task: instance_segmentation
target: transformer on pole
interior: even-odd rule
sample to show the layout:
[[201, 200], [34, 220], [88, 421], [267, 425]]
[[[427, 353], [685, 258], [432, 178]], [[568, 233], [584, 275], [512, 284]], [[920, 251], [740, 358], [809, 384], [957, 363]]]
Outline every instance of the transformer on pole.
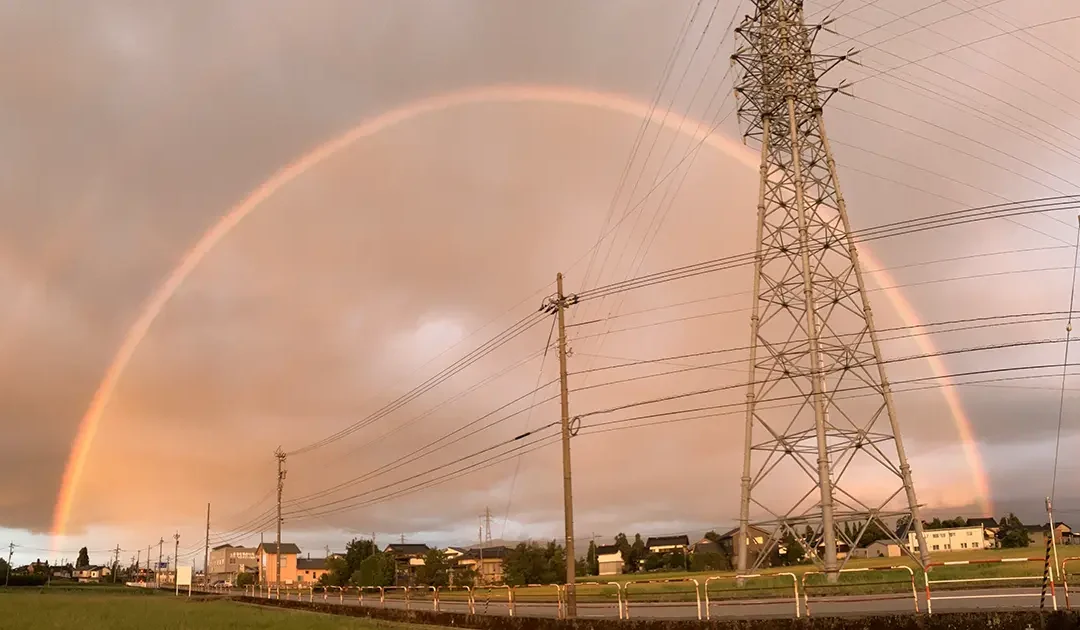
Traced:
[[[837, 547], [853, 548], [867, 529], [875, 524], [898, 543], [908, 544], [896, 523], [907, 518], [914, 530], [921, 564], [929, 560], [919, 509], [861, 269], [822, 116], [823, 105], [841, 89], [818, 86], [818, 78], [851, 55], [813, 55], [813, 41], [824, 25], [806, 27], [801, 0], [754, 0], [754, 9], [735, 30], [740, 42], [732, 60], [741, 72], [735, 90], [745, 139], [761, 146], [761, 162], [751, 322], [750, 360], [737, 559], [740, 574], [763, 565], [773, 550], [786, 544], [799, 544], [835, 581], [842, 566]], [[751, 558], [750, 540], [754, 539], [756, 558]]]

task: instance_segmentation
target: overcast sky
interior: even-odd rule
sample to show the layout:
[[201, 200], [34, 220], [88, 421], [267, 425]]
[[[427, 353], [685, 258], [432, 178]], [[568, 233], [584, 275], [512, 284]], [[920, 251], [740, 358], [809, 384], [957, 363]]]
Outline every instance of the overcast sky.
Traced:
[[[92, 446], [61, 549], [137, 548], [179, 530], [183, 547], [195, 547], [212, 502], [212, 541], [253, 542], [272, 502], [276, 446], [292, 451], [362, 420], [537, 308], [560, 270], [570, 291], [753, 249], [757, 175], [743, 156], [696, 143], [655, 116], [616, 196], [643, 121], [640, 116], [566, 98], [461, 104], [411, 117], [349, 145], [274, 193], [210, 252], [166, 305], [120, 379]], [[0, 335], [2, 406], [0, 529], [23, 547], [17, 561], [44, 555], [60, 480], [80, 419], [140, 306], [209, 227], [281, 167], [369, 119], [425, 98], [493, 85], [525, 84], [608, 94], [626, 101], [717, 123], [716, 136], [739, 140], [728, 71], [735, 0], [423, 1], [141, 1], [6, 2], [1, 7], [0, 130]], [[1069, 0], [845, 0], [832, 29], [818, 39], [818, 49], [866, 48], [859, 65], [839, 65], [822, 82], [855, 81], [849, 96], [835, 96], [826, 115], [855, 228], [973, 206], [1076, 192], [1080, 174], [1080, 50]], [[556, 537], [562, 528], [560, 453], [555, 445], [401, 497], [394, 492], [447, 474], [423, 472], [558, 420], [557, 399], [400, 467], [396, 460], [517, 398], [502, 416], [555, 396], [555, 387], [524, 396], [557, 376], [557, 359], [542, 352], [552, 326], [547, 318], [432, 391], [325, 448], [289, 457], [285, 500], [295, 500], [388, 466], [384, 473], [287, 508], [286, 536], [315, 552], [361, 533], [441, 544], [476, 540], [478, 515], [491, 508], [495, 538]], [[575, 437], [573, 444], [577, 536], [695, 531], [731, 525], [737, 513], [743, 419], [737, 414]], [[1067, 309], [1076, 217], [1067, 211], [904, 236], [872, 244], [872, 260], [894, 271], [868, 275], [880, 328], [906, 325], [881, 286], [897, 283], [923, 322]], [[570, 371], [747, 345], [751, 272], [746, 267], [580, 304], [572, 312]], [[990, 478], [995, 515], [1012, 509], [1034, 522], [1051, 487], [1061, 370], [1008, 373], [1042, 378], [957, 387]], [[896, 394], [919, 497], [936, 513], [981, 516], [977, 485], [939, 388]], [[746, 382], [745, 360], [727, 365], [574, 392], [570, 405], [576, 415], [677, 392]], [[1057, 497], [1063, 520], [1080, 507], [1076, 381], [1067, 383]], [[1063, 343], [944, 356], [949, 373], [1062, 362]], [[1056, 321], [932, 335], [939, 349], [1062, 338], [1065, 323]], [[575, 388], [721, 360], [707, 357], [575, 376]], [[933, 375], [925, 360], [890, 364], [894, 383]], [[735, 388], [664, 409], [741, 403], [745, 394]], [[882, 346], [892, 359], [923, 352], [910, 338]], [[589, 260], [611, 210], [626, 218]], [[583, 425], [654, 411], [588, 416]], [[660, 176], [677, 172], [638, 204]], [[656, 89], [675, 49], [664, 90]]]

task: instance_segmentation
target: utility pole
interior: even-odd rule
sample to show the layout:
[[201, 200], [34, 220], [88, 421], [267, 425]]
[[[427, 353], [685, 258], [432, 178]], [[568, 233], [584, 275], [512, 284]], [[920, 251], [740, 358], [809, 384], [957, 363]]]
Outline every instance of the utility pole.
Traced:
[[113, 582], [116, 583], [117, 581], [117, 575], [119, 572], [119, 559], [120, 547], [118, 544], [115, 549], [114, 555], [113, 578]]
[[403, 546], [405, 543], [405, 536], [403, 532], [400, 536], [400, 541]]
[[159, 551], [158, 562], [154, 572], [155, 576], [155, 585], [160, 581], [160, 575], [162, 556], [162, 550], [164, 539], [160, 537], [159, 542]]
[[[750, 351], [736, 571], [742, 575], [759, 568], [786, 535], [800, 536], [799, 527], [815, 527], [823, 550], [809, 549], [831, 583], [836, 581], [843, 566], [837, 555], [838, 537], [854, 548], [841, 526], [859, 523], [856, 539], [872, 521], [889, 533], [896, 518], [910, 518], [916, 534], [920, 565], [929, 561], [918, 504], [862, 272], [823, 119], [823, 106], [842, 89], [820, 86], [817, 79], [851, 55], [812, 54], [814, 39], [823, 28], [805, 26], [802, 0], [753, 0], [753, 11], [734, 31], [742, 41], [731, 60], [741, 71], [735, 90], [745, 139], [760, 142], [761, 157], [750, 331]], [[846, 480], [879, 472], [886, 472], [890, 479], [856, 491], [845, 490]], [[751, 526], [770, 533], [752, 568], [748, 547]], [[870, 388], [872, 398], [834, 397], [831, 393], [855, 381]], [[767, 398], [791, 398], [797, 402], [784, 408], [758, 405]], [[773, 519], [750, 524], [752, 504]], [[790, 491], [783, 500], [768, 491], [779, 484]]]
[[572, 477], [571, 472], [570, 438], [578, 431], [573, 427], [569, 413], [569, 393], [567, 371], [567, 345], [565, 325], [565, 311], [568, 306], [578, 303], [577, 295], [565, 296], [563, 290], [563, 275], [559, 272], [556, 277], [557, 293], [553, 300], [549, 298], [541, 307], [541, 311], [555, 314], [557, 319], [560, 385], [564, 506], [565, 532], [565, 546], [567, 561], [566, 575], [567, 619], [576, 618], [575, 560], [573, 522]]
[[137, 575], [141, 567], [141, 549], [137, 551], [137, 555], [134, 567]]
[[175, 588], [174, 596], [178, 596], [178, 577], [179, 555], [179, 542], [180, 536], [177, 530], [174, 536], [174, 552], [173, 575]]
[[150, 564], [151, 552], [150, 552], [152, 545], [148, 545], [147, 552], [147, 563], [146, 568], [147, 574], [147, 578], [149, 577], [150, 569]]
[[209, 546], [210, 524], [210, 509], [211, 505], [208, 501], [207, 507], [206, 530], [204, 552], [204, 587], [209, 586], [209, 573], [208, 560]]
[[14, 543], [10, 541], [9, 546], [9, 551], [7, 563], [7, 568], [5, 576], [5, 587], [9, 586], [10, 580], [10, 576], [12, 567], [11, 564], [13, 557]]
[[485, 544], [490, 547], [492, 542], [491, 531], [491, 519], [492, 515], [489, 507], [485, 507], [484, 522]]
[[277, 485], [277, 530], [275, 554], [275, 562], [276, 566], [275, 579], [275, 584], [279, 589], [281, 585], [281, 558], [282, 552], [281, 548], [282, 510], [282, 501], [284, 482], [286, 475], [285, 463], [286, 461], [286, 454], [280, 447], [274, 452], [278, 462]]

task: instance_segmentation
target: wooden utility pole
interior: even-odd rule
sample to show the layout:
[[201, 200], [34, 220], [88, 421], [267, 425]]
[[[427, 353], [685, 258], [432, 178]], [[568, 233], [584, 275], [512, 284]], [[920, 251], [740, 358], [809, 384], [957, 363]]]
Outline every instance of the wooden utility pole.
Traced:
[[209, 546], [210, 524], [210, 509], [211, 505], [208, 501], [207, 508], [206, 530], [204, 552], [204, 587], [209, 585], [209, 571], [208, 562]]
[[569, 395], [567, 369], [567, 346], [565, 324], [565, 310], [568, 304], [576, 303], [576, 295], [568, 301], [563, 291], [563, 276], [559, 272], [556, 279], [557, 291], [555, 307], [559, 337], [558, 346], [560, 382], [561, 422], [565, 529], [567, 618], [572, 619], [576, 617], [575, 560], [573, 521], [573, 509], [570, 440], [571, 432], [569, 409]]
[[160, 537], [159, 542], [159, 551], [158, 562], [155, 568], [154, 574], [155, 576], [155, 584], [159, 583], [160, 579], [160, 575], [162, 558], [162, 550], [164, 539]]
[[113, 583], [115, 584], [117, 581], [117, 575], [119, 572], [119, 559], [120, 547], [118, 544], [115, 549], [114, 561], [113, 570]]
[[178, 548], [180, 536], [178, 531], [173, 535], [175, 547], [174, 554], [174, 569], [173, 573], [174, 577], [174, 595], [178, 596], [179, 591], [178, 578], [178, 571], [179, 561]]
[[275, 584], [280, 590], [281, 582], [281, 557], [282, 551], [281, 547], [282, 511], [282, 501], [284, 482], [286, 475], [285, 463], [286, 459], [286, 454], [279, 446], [275, 453], [278, 463], [277, 494], [277, 528], [275, 558]]
[[10, 580], [10, 576], [12, 568], [11, 564], [13, 557], [14, 543], [10, 541], [9, 546], [9, 551], [7, 563], [7, 567], [5, 575], [5, 587], [9, 586]]

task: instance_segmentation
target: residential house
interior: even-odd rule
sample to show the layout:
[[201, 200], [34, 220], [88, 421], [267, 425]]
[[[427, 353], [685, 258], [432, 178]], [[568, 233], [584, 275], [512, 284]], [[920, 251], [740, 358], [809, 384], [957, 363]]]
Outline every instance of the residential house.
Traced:
[[223, 581], [234, 582], [237, 575], [257, 567], [256, 554], [257, 548], [242, 547], [226, 544], [211, 548], [209, 558], [209, 571], [211, 583], [215, 583]]
[[999, 547], [998, 534], [1000, 527], [994, 518], [986, 518], [967, 519], [965, 525], [969, 527], [981, 526], [984, 528], [986, 543], [983, 548], [995, 548]]
[[652, 553], [656, 553], [660, 554], [680, 551], [684, 554], [688, 552], [689, 546], [689, 539], [687, 535], [680, 535], [678, 536], [649, 537], [646, 542], [646, 548]]
[[[1024, 526], [1028, 532], [1030, 541], [1029, 545], [1039, 548], [1044, 548], [1046, 544], [1047, 538], [1046, 534], [1050, 529], [1049, 523], [1041, 525]], [[1071, 528], [1066, 524], [1062, 522], [1056, 522], [1054, 528], [1054, 542], [1059, 545], [1067, 544], [1071, 544], [1073, 537]]]
[[[259, 579], [260, 583], [269, 585], [278, 583], [277, 567], [278, 549], [276, 543], [261, 543], [256, 549], [256, 560], [259, 571]], [[280, 551], [281, 565], [280, 584], [289, 585], [297, 583], [297, 559], [300, 553], [299, 547], [292, 543], [282, 543]]]
[[109, 567], [97, 565], [90, 565], [92, 566], [80, 567], [75, 569], [72, 577], [76, 579], [81, 583], [101, 582], [105, 578], [109, 577], [112, 573]]
[[468, 549], [463, 547], [447, 547], [444, 551], [444, 556], [450, 561], [455, 561], [459, 559], [467, 553]]
[[297, 558], [297, 583], [303, 585], [311, 585], [317, 583], [321, 577], [329, 571], [328, 563], [328, 558]]
[[621, 551], [617, 545], [601, 545], [596, 547], [596, 551], [599, 568], [599, 576], [605, 576], [622, 574], [624, 570], [625, 560]]
[[458, 561], [459, 566], [472, 568], [476, 573], [476, 583], [486, 585], [502, 584], [503, 580], [503, 562], [512, 550], [506, 546], [493, 546], [491, 547], [469, 549]]
[[43, 562], [38, 559], [36, 561], [27, 566], [27, 572], [30, 574], [49, 574], [49, 566], [47, 562]]
[[[749, 525], [747, 538], [748, 558], [749, 565], [753, 566], [771, 537], [771, 533], [764, 529], [753, 525]], [[730, 558], [736, 558], [738, 550], [735, 544], [740, 529], [736, 527], [719, 536], [718, 543], [724, 553]]]
[[72, 579], [74, 568], [70, 565], [52, 567], [52, 579]]
[[[851, 552], [850, 546], [846, 543], [838, 540], [836, 541], [837, 559], [845, 559]], [[819, 557], [824, 556], [825, 547], [823, 541], [817, 545], [817, 553]]]
[[858, 548], [853, 551], [851, 555], [855, 558], [889, 558], [900, 557], [903, 551], [900, 545], [892, 541], [886, 540], [880, 540], [872, 543], [864, 548]]
[[703, 538], [692, 545], [691, 544], [690, 550], [691, 554], [724, 553], [723, 549], [719, 542], [707, 538]]
[[395, 543], [386, 546], [384, 552], [389, 554], [395, 559], [396, 567], [396, 581], [398, 585], [411, 585], [417, 568], [424, 565], [424, 557], [431, 549], [427, 544]]
[[[969, 527], [924, 530], [925, 541], [931, 553], [975, 549], [984, 549], [992, 546], [992, 542], [987, 539], [985, 529], [981, 524]], [[910, 530], [908, 534], [908, 547], [914, 553], [919, 553], [919, 547], [915, 530]]]

